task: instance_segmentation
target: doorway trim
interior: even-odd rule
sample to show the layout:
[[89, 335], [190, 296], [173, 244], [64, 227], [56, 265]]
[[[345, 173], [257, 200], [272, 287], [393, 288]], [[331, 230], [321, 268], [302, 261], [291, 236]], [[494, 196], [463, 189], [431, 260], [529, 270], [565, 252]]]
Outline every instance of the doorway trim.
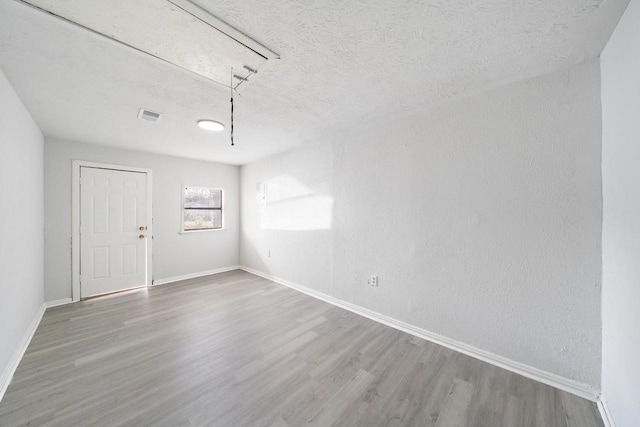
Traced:
[[72, 212], [71, 219], [72, 223], [71, 254], [72, 260], [71, 265], [72, 269], [71, 273], [72, 279], [72, 302], [80, 301], [80, 201], [80, 176], [81, 168], [83, 167], [145, 173], [147, 176], [146, 184], [147, 220], [147, 235], [151, 237], [146, 240], [147, 247], [146, 272], [145, 282], [147, 287], [152, 286], [152, 242], [153, 238], [152, 191], [152, 170], [150, 169], [119, 165], [96, 162], [79, 160], [72, 160]]

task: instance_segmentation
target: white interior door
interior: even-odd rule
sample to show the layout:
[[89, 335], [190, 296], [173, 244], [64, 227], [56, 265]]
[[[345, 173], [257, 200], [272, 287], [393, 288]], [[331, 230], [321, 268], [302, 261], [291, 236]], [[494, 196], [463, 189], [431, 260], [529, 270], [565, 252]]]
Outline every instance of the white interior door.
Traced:
[[146, 173], [86, 167], [80, 167], [80, 297], [84, 298], [139, 287], [146, 285], [147, 263], [147, 196]]

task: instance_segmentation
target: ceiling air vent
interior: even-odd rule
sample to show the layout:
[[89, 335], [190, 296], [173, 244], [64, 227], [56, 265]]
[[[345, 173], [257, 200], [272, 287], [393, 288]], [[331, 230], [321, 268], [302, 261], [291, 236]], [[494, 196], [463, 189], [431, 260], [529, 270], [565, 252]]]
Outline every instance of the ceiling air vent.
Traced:
[[138, 114], [138, 118], [141, 119], [153, 122], [156, 122], [161, 118], [162, 114], [160, 113], [149, 110], [142, 108], [141, 107]]

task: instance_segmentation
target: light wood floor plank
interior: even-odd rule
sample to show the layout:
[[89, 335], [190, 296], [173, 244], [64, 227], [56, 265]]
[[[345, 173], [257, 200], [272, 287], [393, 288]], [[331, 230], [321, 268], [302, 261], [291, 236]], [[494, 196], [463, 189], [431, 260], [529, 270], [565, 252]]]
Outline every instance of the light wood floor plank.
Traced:
[[145, 290], [104, 297], [47, 310], [0, 406], [0, 426], [257, 426], [290, 427], [306, 425], [331, 426], [501, 426], [602, 427], [595, 404], [545, 385], [377, 323], [249, 273], [238, 270]]

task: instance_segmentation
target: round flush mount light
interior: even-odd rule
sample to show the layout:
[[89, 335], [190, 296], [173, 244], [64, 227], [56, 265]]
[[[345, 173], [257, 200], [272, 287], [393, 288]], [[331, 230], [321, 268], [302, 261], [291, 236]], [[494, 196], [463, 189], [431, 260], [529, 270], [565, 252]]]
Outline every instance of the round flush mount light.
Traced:
[[224, 125], [218, 122], [211, 120], [199, 120], [197, 123], [200, 128], [210, 131], [220, 131], [224, 130]]

